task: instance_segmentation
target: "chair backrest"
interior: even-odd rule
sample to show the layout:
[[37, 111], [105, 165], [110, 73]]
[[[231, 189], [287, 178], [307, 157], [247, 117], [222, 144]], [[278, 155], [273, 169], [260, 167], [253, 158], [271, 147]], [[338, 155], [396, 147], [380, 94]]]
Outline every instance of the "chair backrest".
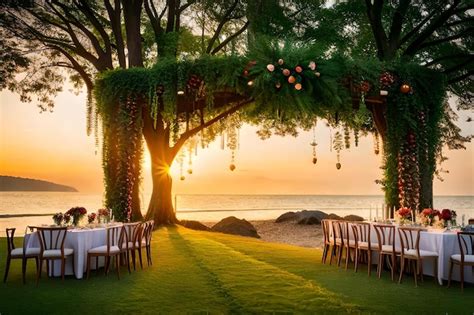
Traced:
[[330, 243], [330, 239], [332, 235], [331, 232], [332, 228], [331, 227], [332, 225], [331, 220], [327, 219], [323, 219], [322, 221], [321, 219], [321, 224], [323, 232], [323, 240], [324, 244], [328, 244]]
[[111, 246], [116, 246], [122, 249], [123, 243], [127, 243], [126, 247], [127, 245], [128, 247], [128, 241], [126, 229], [125, 225], [121, 225], [123, 226], [115, 226], [106, 228], [106, 237], [107, 255], [109, 255]]
[[345, 240], [344, 238], [345, 230], [344, 221], [336, 220], [331, 221], [333, 229], [333, 234], [334, 240], [339, 239], [343, 245]]
[[29, 238], [34, 234], [37, 229], [37, 227], [35, 226], [26, 226], [23, 239], [23, 253], [26, 253], [27, 246], [29, 241]]
[[123, 225], [124, 229], [125, 234], [126, 232], [126, 237], [129, 243], [130, 242], [136, 242], [138, 239], [138, 234], [140, 234], [141, 226], [142, 228], [142, 223], [140, 222], [134, 222], [132, 223], [126, 223]]
[[422, 231], [426, 231], [426, 229], [419, 228], [413, 227], [399, 227], [398, 230], [400, 238], [402, 255], [406, 250], [410, 250], [412, 249], [416, 250], [417, 254], [417, 256], [420, 256], [419, 250], [419, 246], [421, 233]]
[[468, 223], [469, 225], [474, 224], [474, 218], [470, 218], [472, 219], [468, 219]]
[[373, 226], [376, 232], [378, 242], [380, 251], [382, 249], [382, 245], [388, 245], [393, 247], [393, 250], [395, 250], [395, 237], [396, 239], [395, 227], [394, 225], [384, 224], [374, 224]]
[[6, 232], [7, 248], [9, 254], [13, 249], [15, 249], [14, 239], [14, 235], [16, 230], [16, 228], [6, 228]]
[[467, 255], [474, 255], [474, 232], [469, 232], [465, 231], [467, 232], [458, 232], [457, 235], [460, 250], [461, 254], [461, 260], [464, 261], [464, 256]]
[[150, 245], [153, 233], [154, 227], [154, 220], [150, 220], [146, 222], [145, 223], [145, 227], [143, 236], [145, 239], [146, 245]]
[[39, 236], [40, 242], [41, 254], [46, 250], [61, 250], [61, 255], [64, 256], [64, 245], [67, 234], [67, 227], [37, 227], [37, 231]]
[[366, 223], [361, 222], [352, 224], [352, 228], [354, 235], [354, 236], [356, 243], [361, 242], [365, 242], [369, 244], [368, 248], [370, 249], [371, 238], [370, 233], [371, 235], [371, 227], [370, 223]]

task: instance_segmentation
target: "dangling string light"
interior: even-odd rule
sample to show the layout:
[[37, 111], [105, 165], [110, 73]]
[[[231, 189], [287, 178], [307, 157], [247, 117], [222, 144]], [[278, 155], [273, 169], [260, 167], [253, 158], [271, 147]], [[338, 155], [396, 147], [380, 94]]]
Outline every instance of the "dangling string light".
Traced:
[[194, 147], [195, 147], [194, 142], [195, 142], [193, 137], [187, 141], [190, 141], [188, 145], [188, 167], [187, 172], [190, 176], [193, 172], [192, 167], [192, 155]]
[[377, 130], [376, 129], [373, 133], [374, 144], [374, 152], [377, 156], [380, 152], [380, 146], [379, 139], [379, 135]]
[[220, 147], [221, 145], [221, 150], [224, 150], [225, 148], [225, 139], [223, 131], [221, 134], [221, 142]]
[[340, 152], [343, 148], [343, 140], [342, 133], [339, 131], [338, 130], [335, 134], [333, 144], [334, 149], [337, 153], [337, 159], [336, 168], [339, 170], [341, 168], [340, 157]]
[[179, 163], [180, 167], [180, 180], [185, 180], [185, 177], [183, 172], [184, 156], [184, 152], [182, 151], [180, 151], [178, 158]]
[[315, 129], [316, 125], [316, 121], [313, 127], [313, 139], [311, 143], [310, 144], [312, 147], [312, 163], [315, 164], [317, 163], [316, 148], [317, 145], [316, 140], [316, 131]]
[[239, 147], [240, 146], [239, 141], [239, 118], [240, 117], [237, 116], [229, 118], [228, 122], [227, 135], [227, 146], [231, 151], [231, 162], [229, 166], [230, 171], [234, 171], [236, 167], [235, 165], [235, 161], [236, 151]]

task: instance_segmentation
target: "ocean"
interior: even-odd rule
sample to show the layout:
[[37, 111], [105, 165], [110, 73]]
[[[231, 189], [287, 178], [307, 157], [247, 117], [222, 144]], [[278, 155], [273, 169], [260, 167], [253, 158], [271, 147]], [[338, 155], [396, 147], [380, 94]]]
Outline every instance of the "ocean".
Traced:
[[[173, 200], [175, 204], [178, 219], [185, 219], [205, 221], [217, 221], [228, 216], [234, 216], [251, 220], [267, 220], [274, 219], [286, 211], [309, 210], [319, 210], [340, 215], [356, 214], [368, 219], [381, 218], [384, 199], [382, 195], [362, 196], [336, 195], [176, 195]], [[51, 192], [0, 192], [0, 235], [4, 235], [6, 227], [16, 227], [21, 234], [27, 225], [52, 223], [51, 216], [45, 216], [5, 217], [5, 215], [26, 215], [49, 214], [66, 211], [70, 208], [76, 206], [83, 206], [90, 212], [94, 212], [102, 206], [103, 195], [98, 194]], [[449, 208], [457, 211], [459, 222], [464, 214], [467, 222], [467, 218], [474, 218], [474, 196], [434, 196], [434, 208], [438, 209]], [[149, 195], [142, 195], [142, 207], [144, 214], [150, 197]]]

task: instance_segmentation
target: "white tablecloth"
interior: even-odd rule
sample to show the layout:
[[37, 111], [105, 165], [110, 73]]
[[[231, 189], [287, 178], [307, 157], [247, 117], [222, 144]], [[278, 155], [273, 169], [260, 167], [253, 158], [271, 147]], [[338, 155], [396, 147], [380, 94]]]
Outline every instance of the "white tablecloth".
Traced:
[[[82, 279], [87, 267], [87, 251], [92, 248], [100, 246], [106, 245], [106, 228], [97, 228], [93, 229], [72, 229], [67, 232], [64, 248], [71, 248], [74, 250], [74, 254], [67, 257], [66, 261], [65, 274], [68, 275], [75, 275], [77, 279]], [[31, 234], [27, 242], [27, 247], [39, 247], [39, 239], [36, 232]], [[54, 262], [54, 276], [61, 276], [61, 263], [59, 259]], [[99, 263], [99, 267], [104, 266], [104, 258], [100, 256]], [[95, 269], [95, 259], [91, 259], [91, 269]], [[74, 270], [72, 270], [72, 259], [74, 259]], [[52, 270], [51, 265], [50, 267], [50, 273]]]
[[[420, 249], [438, 253], [438, 278], [439, 284], [443, 285], [443, 280], [448, 280], [449, 274], [449, 263], [451, 255], [456, 254], [460, 254], [460, 249], [458, 243], [456, 232], [431, 229], [420, 234]], [[432, 276], [434, 266], [433, 259], [426, 259], [423, 263], [423, 274]], [[474, 283], [473, 268], [469, 266], [466, 266], [464, 272], [464, 281]], [[460, 269], [459, 265], [454, 265], [452, 279], [458, 281], [460, 280]], [[371, 230], [371, 242], [377, 242], [377, 235], [374, 227], [372, 225]], [[396, 247], [401, 248], [398, 229], [396, 227]], [[350, 238], [353, 238], [352, 230], [349, 231]], [[377, 263], [378, 259], [373, 259], [374, 263]]]

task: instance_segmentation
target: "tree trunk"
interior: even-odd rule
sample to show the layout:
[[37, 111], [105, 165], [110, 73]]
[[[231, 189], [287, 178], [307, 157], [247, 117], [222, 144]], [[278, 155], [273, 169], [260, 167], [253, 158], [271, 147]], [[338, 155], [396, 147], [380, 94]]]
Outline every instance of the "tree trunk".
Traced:
[[142, 46], [142, 37], [140, 32], [141, 20], [141, 16], [142, 6], [143, 0], [122, 0], [123, 11], [124, 15], [128, 55], [129, 67], [143, 67]]
[[169, 224], [173, 224], [177, 222], [177, 220], [173, 206], [172, 201], [171, 188], [172, 190], [172, 179], [169, 173], [169, 166], [167, 162], [160, 158], [160, 152], [155, 152], [151, 150], [150, 151], [152, 162], [152, 170], [153, 190], [146, 217], [148, 219], [154, 219], [156, 225]]

